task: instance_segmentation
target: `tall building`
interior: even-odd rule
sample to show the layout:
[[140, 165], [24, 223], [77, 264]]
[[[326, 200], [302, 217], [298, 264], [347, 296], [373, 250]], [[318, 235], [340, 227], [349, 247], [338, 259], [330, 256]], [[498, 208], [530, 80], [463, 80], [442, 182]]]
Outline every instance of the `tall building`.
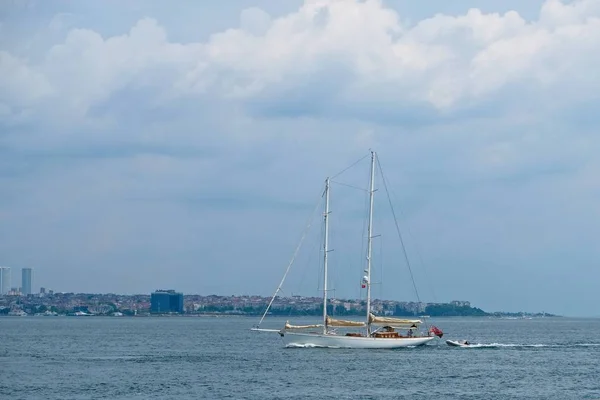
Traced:
[[158, 290], [151, 294], [151, 313], [183, 313], [183, 294], [172, 290]]
[[22, 290], [22, 294], [24, 295], [28, 295], [32, 294], [33, 271], [31, 268], [22, 268], [22, 285], [21, 283]]
[[9, 293], [11, 288], [11, 269], [8, 267], [0, 267], [0, 294], [1, 294], [5, 295]]

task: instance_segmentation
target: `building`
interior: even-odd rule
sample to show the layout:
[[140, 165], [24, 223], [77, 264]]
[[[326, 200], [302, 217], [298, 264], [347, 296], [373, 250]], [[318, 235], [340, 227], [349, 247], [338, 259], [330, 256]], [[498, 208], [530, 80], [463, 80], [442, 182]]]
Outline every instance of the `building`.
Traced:
[[30, 268], [22, 268], [22, 282], [21, 286], [23, 295], [31, 295], [32, 293], [33, 274], [33, 270]]
[[11, 287], [11, 269], [8, 267], [0, 267], [0, 295], [5, 295], [9, 294]]
[[158, 290], [151, 294], [151, 313], [183, 313], [183, 294], [172, 290]]
[[458, 307], [470, 307], [470, 302], [468, 301], [460, 301], [454, 300], [449, 303], [452, 305]]

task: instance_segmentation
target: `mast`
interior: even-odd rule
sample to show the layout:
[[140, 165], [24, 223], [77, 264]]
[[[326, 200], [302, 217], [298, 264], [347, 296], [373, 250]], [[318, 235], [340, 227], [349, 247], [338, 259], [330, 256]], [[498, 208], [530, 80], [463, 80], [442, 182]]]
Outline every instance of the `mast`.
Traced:
[[374, 188], [375, 157], [375, 153], [371, 150], [371, 169], [370, 178], [369, 201], [369, 214], [368, 229], [367, 236], [368, 234], [367, 251], [367, 280], [366, 284], [367, 288], [367, 333], [370, 337], [370, 325], [369, 320], [371, 305], [371, 269], [372, 247], [372, 241], [373, 233], [372, 235], [373, 214]]
[[326, 334], [327, 330], [327, 305], [328, 275], [328, 230], [329, 226], [328, 222], [329, 210], [329, 200], [330, 180], [329, 176], [326, 180], [325, 191], [325, 201], [324, 224], [324, 242], [323, 246], [324, 252], [323, 251], [324, 263], [324, 270], [323, 303], [323, 334]]

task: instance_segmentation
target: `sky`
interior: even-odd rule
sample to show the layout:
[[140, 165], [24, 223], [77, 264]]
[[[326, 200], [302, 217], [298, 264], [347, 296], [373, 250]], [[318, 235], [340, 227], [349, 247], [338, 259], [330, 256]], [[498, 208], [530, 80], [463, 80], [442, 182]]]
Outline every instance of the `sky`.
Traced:
[[[35, 268], [34, 290], [42, 286], [65, 292], [147, 293], [163, 287], [198, 294], [273, 294], [322, 194], [323, 181], [375, 149], [386, 177], [422, 302], [465, 300], [487, 311], [542, 311], [573, 316], [599, 316], [600, 246], [599, 136], [600, 76], [594, 72], [600, 59], [600, 0], [465, 1], [351, 0], [180, 2], [175, 8], [162, 1], [92, 2], [7, 0], [0, 3], [0, 265], [13, 268], [13, 286], [19, 286], [20, 267]], [[331, 254], [333, 296], [361, 297], [359, 283], [364, 265], [364, 192], [332, 185]], [[416, 300], [387, 205], [384, 187], [378, 184], [374, 238], [374, 294], [381, 299]], [[284, 294], [320, 295], [320, 218], [318, 214], [285, 285]], [[340, 182], [366, 188], [369, 164], [366, 159], [338, 178]]]

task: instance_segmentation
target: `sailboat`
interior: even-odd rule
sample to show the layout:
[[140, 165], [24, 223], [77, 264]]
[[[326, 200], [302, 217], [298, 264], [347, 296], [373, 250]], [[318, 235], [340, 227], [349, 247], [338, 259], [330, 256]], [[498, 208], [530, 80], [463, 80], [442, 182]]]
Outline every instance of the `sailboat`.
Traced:
[[[366, 266], [361, 283], [362, 288], [366, 288], [366, 318], [362, 321], [335, 319], [328, 315], [328, 255], [329, 251], [330, 177], [325, 180], [325, 209], [323, 213], [324, 232], [323, 251], [323, 310], [322, 323], [307, 325], [292, 325], [287, 320], [282, 330], [259, 328], [281, 288], [293, 261], [290, 264], [258, 325], [251, 329], [257, 331], [278, 332], [287, 347], [313, 347], [367, 349], [390, 349], [406, 347], [414, 347], [424, 345], [438, 337], [442, 337], [443, 333], [439, 328], [433, 326], [424, 332], [418, 330], [424, 322], [420, 319], [404, 319], [386, 316], [377, 316], [372, 312], [371, 301], [371, 277], [374, 197], [375, 191], [374, 184], [376, 159], [377, 155], [374, 151], [370, 151], [371, 160], [369, 192], [369, 214], [368, 218]], [[355, 329], [351, 332], [338, 332], [342, 329]]]

